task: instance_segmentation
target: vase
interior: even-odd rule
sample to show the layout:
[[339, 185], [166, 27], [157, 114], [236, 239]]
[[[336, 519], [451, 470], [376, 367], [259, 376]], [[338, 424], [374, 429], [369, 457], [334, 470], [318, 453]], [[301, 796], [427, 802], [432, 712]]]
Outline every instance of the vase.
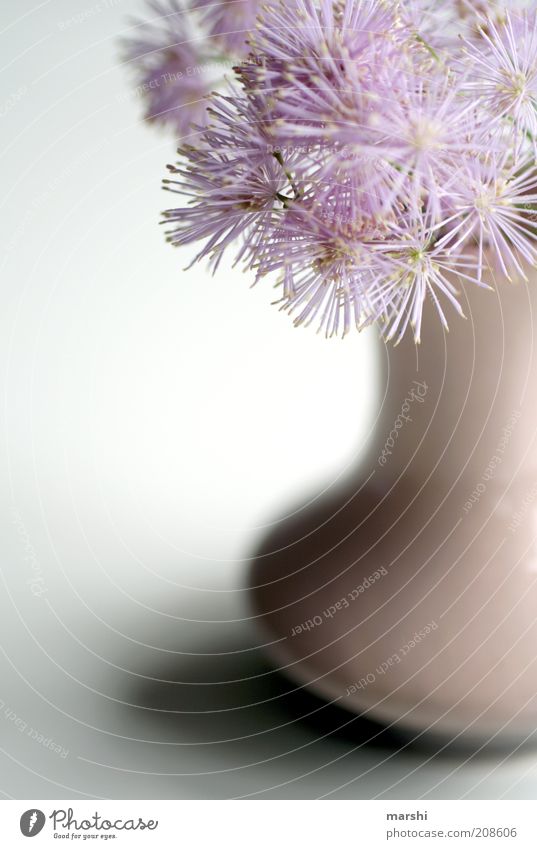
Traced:
[[378, 342], [381, 398], [373, 436], [360, 462], [341, 485], [292, 508], [270, 528], [251, 559], [249, 595], [253, 612], [264, 630], [273, 664], [296, 683], [355, 713], [418, 737], [432, 735], [480, 743], [530, 740], [537, 726], [537, 367], [537, 342], [534, 331], [537, 308], [537, 274], [531, 271], [529, 281], [514, 284], [488, 276], [489, 291], [467, 284], [460, 295], [466, 319], [451, 316], [449, 333], [443, 330], [431, 301], [425, 304], [422, 340], [418, 347], [409, 335], [397, 346]]

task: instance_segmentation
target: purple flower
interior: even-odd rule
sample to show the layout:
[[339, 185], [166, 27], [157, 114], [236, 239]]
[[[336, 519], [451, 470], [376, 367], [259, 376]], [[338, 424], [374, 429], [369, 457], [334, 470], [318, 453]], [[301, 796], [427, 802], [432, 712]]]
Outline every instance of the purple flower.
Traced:
[[504, 19], [505, 9], [517, 6], [517, 0], [406, 0], [399, 5], [400, 20], [427, 46], [440, 54], [448, 50], [450, 61], [460, 49], [460, 36], [481, 40], [481, 29], [488, 19], [499, 23]]
[[[211, 267], [216, 270], [226, 248], [240, 238], [240, 245], [236, 261], [247, 259], [252, 263], [272, 223], [274, 213], [284, 208], [301, 191], [285, 166], [270, 123], [259, 120], [258, 103], [235, 96], [217, 96], [209, 112], [210, 124], [203, 132], [200, 127], [200, 137], [196, 144], [180, 148], [179, 152], [189, 163], [168, 167], [174, 179], [165, 180], [165, 189], [191, 199], [186, 207], [167, 210], [164, 214], [164, 223], [174, 225], [168, 232], [168, 241], [177, 246], [204, 239], [205, 244], [194, 261], [210, 256]], [[292, 154], [288, 166], [293, 167], [297, 154]]]
[[440, 73], [433, 67], [427, 77], [401, 73], [391, 96], [383, 97], [379, 105], [375, 130], [376, 140], [375, 149], [382, 151], [382, 157], [397, 168], [398, 174], [384, 200], [384, 208], [389, 211], [397, 201], [418, 211], [425, 204], [437, 217], [441, 215], [446, 181], [452, 178], [454, 172], [464, 167], [467, 162], [488, 149], [490, 142], [486, 137], [488, 123], [477, 109], [473, 99], [464, 98], [460, 82]]
[[397, 342], [410, 330], [419, 343], [424, 305], [431, 300], [443, 326], [447, 327], [447, 307], [462, 315], [457, 286], [482, 285], [484, 266], [494, 264], [505, 276], [525, 274], [526, 265], [537, 265], [537, 20], [534, 13], [499, 13], [497, 6], [466, 0], [442, 3], [431, 0], [294, 0], [290, 3], [273, 2], [264, 8], [251, 41], [251, 55], [237, 66], [237, 86], [226, 96], [213, 96], [209, 127], [198, 127], [195, 143], [184, 145], [166, 188], [191, 199], [188, 204], [165, 212], [169, 240], [176, 245], [204, 241], [195, 259], [207, 257], [215, 270], [225, 250], [235, 248], [235, 258], [260, 279], [274, 274], [282, 288], [280, 307], [293, 315], [296, 324], [315, 324], [329, 336], [378, 322], [387, 338]]
[[477, 277], [481, 279], [484, 263], [484, 253], [488, 250], [507, 279], [511, 280], [511, 268], [522, 277], [526, 277], [522, 263], [537, 264], [537, 231], [535, 227], [535, 211], [537, 207], [537, 173], [533, 159], [509, 165], [505, 155], [500, 158], [490, 156], [482, 161], [478, 160], [468, 163], [463, 171], [448, 189], [454, 212], [452, 218], [445, 221], [443, 225], [447, 232], [440, 241], [452, 251], [477, 245]]
[[249, 33], [254, 26], [260, 4], [259, 0], [194, 0], [193, 7], [199, 9], [202, 16], [202, 24], [210, 35], [221, 41], [225, 48], [238, 56], [247, 52], [247, 46], [246, 41]]
[[482, 42], [467, 42], [467, 54], [471, 65], [472, 75], [466, 84], [469, 90], [482, 99], [485, 106], [498, 121], [508, 119], [514, 127], [518, 143], [522, 144], [529, 136], [534, 146], [537, 135], [537, 18], [534, 11], [512, 16], [508, 11], [500, 24], [488, 19], [481, 28]]
[[259, 277], [274, 271], [280, 271], [280, 282], [283, 287], [283, 296], [279, 303], [283, 309], [294, 315], [294, 326], [316, 324], [327, 336], [346, 335], [353, 326], [360, 329], [372, 321], [368, 293], [377, 278], [383, 278], [386, 272], [386, 264], [369, 244], [379, 234], [372, 222], [362, 222], [361, 226], [337, 216], [337, 210], [314, 206], [302, 205], [294, 201], [280, 225], [274, 228], [269, 242], [260, 246]]
[[220, 53], [218, 45], [201, 33], [191, 11], [181, 0], [149, 0], [148, 6], [155, 16], [148, 22], [134, 21], [135, 33], [123, 42], [124, 59], [131, 64], [137, 76], [137, 92], [145, 102], [145, 118], [150, 122], [171, 126], [180, 137], [188, 133], [193, 123], [204, 125], [208, 95], [222, 79], [224, 71], [231, 68], [232, 62]]
[[457, 47], [457, 37], [460, 32], [462, 10], [466, 11], [464, 2], [447, 2], [440, 0], [406, 0], [405, 3], [400, 4], [399, 11], [403, 25], [420, 41], [431, 50], [439, 52], [445, 49], [452, 50]]
[[319, 0], [293, 0], [289, 2], [274, 3], [264, 7], [257, 27], [252, 37], [252, 51], [259, 63], [259, 72], [251, 74], [251, 84], [272, 92], [284, 114], [304, 122], [323, 120], [324, 113], [331, 110], [334, 100], [345, 94], [350, 84], [361, 84], [364, 78], [370, 79], [372, 63], [393, 51], [398, 41], [398, 28], [395, 15], [396, 5], [378, 0]]
[[412, 328], [416, 343], [420, 342], [423, 310], [426, 298], [430, 297], [435, 306], [443, 326], [448, 330], [448, 323], [444, 313], [441, 298], [446, 299], [459, 315], [464, 317], [458, 298], [458, 291], [452, 280], [456, 274], [460, 279], [474, 284], [478, 282], [472, 273], [475, 267], [471, 257], [463, 255], [454, 256], [441, 244], [437, 242], [435, 228], [429, 215], [413, 214], [392, 228], [392, 232], [383, 240], [377, 243], [376, 247], [388, 265], [384, 275], [378, 277], [370, 294], [374, 317], [384, 325], [384, 334], [387, 340], [401, 341], [408, 327]]

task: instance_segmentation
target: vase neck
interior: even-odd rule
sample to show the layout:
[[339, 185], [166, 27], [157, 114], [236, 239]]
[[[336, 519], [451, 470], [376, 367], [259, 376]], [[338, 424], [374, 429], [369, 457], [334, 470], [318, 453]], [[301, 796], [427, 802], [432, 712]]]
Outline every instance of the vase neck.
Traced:
[[536, 367], [537, 361], [537, 339], [533, 338], [537, 312], [537, 275], [527, 283], [511, 284], [501, 281], [490, 292], [471, 285], [466, 286], [462, 298], [466, 321], [455, 315], [450, 317], [450, 333], [443, 331], [432, 303], [427, 303], [424, 312], [422, 343], [417, 347], [409, 334], [399, 346], [386, 345], [381, 352], [385, 396], [372, 449], [376, 468], [397, 475], [407, 472], [421, 479], [435, 468], [441, 477], [451, 477], [463, 474], [477, 479], [491, 462], [500, 474], [515, 464], [524, 463], [525, 472], [537, 474], [537, 452], [529, 450], [536, 431], [537, 395]]

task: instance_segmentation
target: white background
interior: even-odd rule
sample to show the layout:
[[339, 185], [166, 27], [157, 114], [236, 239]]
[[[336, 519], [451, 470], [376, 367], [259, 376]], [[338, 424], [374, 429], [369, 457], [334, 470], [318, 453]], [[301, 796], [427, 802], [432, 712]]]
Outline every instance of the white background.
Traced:
[[503, 761], [502, 754], [476, 758], [361, 745], [360, 736], [333, 732], [340, 720], [301, 719], [320, 706], [272, 675], [259, 647], [263, 639], [250, 616], [244, 589], [248, 557], [267, 527], [296, 499], [340, 478], [361, 452], [375, 411], [376, 364], [372, 335], [327, 342], [310, 330], [294, 330], [288, 317], [270, 305], [275, 295], [269, 285], [251, 290], [249, 278], [225, 266], [214, 280], [200, 267], [184, 272], [191, 251], [177, 252], [165, 244], [157, 221], [168, 200], [159, 185], [176, 147], [169, 137], [140, 123], [140, 103], [127, 95], [133, 79], [118, 58], [117, 38], [143, 6], [134, 0], [3, 0], [0, 8], [1, 288], [0, 314], [1, 442], [0, 793], [6, 798], [312, 798], [514, 797], [535, 797], [537, 760], [531, 751]]

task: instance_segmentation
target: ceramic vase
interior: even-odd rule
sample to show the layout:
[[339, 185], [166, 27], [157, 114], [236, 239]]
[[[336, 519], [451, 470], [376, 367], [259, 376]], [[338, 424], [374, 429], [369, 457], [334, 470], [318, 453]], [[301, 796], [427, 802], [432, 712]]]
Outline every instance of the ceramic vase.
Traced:
[[467, 285], [461, 295], [466, 320], [450, 315], [450, 331], [445, 333], [430, 302], [425, 307], [421, 345], [416, 346], [409, 335], [398, 347], [379, 342], [380, 398], [379, 413], [366, 454], [344, 483], [291, 508], [272, 527], [255, 552], [250, 569], [250, 596], [254, 615], [264, 628], [273, 662], [288, 678], [346, 709], [419, 736], [430, 733], [464, 741], [530, 741], [537, 725], [537, 338], [537, 273], [525, 284], [488, 279], [492, 292]]

